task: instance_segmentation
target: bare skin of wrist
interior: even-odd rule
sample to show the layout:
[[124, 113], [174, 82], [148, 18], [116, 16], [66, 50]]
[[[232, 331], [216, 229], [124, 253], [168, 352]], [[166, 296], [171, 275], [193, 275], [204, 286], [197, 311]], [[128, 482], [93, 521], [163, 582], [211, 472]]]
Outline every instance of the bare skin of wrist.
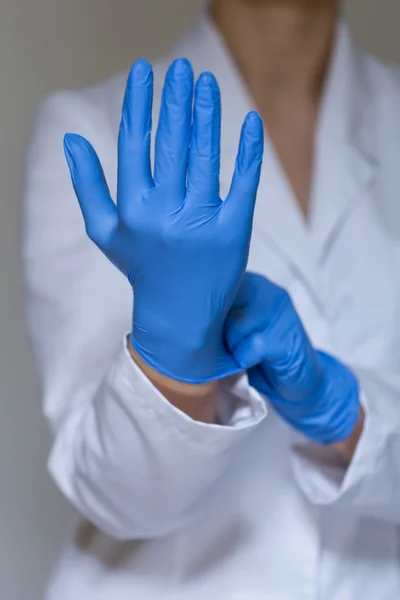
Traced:
[[203, 384], [197, 385], [185, 383], [172, 379], [160, 373], [149, 366], [136, 352], [128, 339], [128, 347], [131, 355], [134, 361], [150, 381], [163, 396], [174, 406], [196, 421], [212, 424], [217, 422], [217, 396], [218, 382], [215, 381]]
[[351, 436], [346, 440], [333, 445], [333, 448], [350, 463], [353, 457], [360, 439], [363, 430], [365, 418], [365, 414], [363, 409], [361, 405], [360, 406], [359, 418]]

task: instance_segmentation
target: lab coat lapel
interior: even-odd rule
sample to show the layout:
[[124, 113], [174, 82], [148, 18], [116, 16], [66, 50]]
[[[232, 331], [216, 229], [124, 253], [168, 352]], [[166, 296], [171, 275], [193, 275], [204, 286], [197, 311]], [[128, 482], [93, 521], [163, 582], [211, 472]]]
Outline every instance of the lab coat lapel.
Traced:
[[254, 236], [264, 240], [264, 245], [269, 247], [287, 266], [293, 275], [304, 280], [308, 287], [316, 293], [314, 288], [315, 278], [315, 267], [311, 249], [307, 225], [274, 149], [267, 135], [265, 135], [265, 151], [263, 167], [255, 212], [254, 227]]
[[314, 176], [314, 183], [310, 216], [310, 228], [312, 233], [313, 251], [319, 265], [323, 264], [329, 254], [333, 249], [341, 229], [356, 203], [367, 198], [373, 188], [376, 172], [374, 129], [376, 118], [372, 92], [369, 88], [369, 82], [364, 58], [352, 40], [346, 24], [339, 22], [335, 48], [321, 109], [316, 141]]

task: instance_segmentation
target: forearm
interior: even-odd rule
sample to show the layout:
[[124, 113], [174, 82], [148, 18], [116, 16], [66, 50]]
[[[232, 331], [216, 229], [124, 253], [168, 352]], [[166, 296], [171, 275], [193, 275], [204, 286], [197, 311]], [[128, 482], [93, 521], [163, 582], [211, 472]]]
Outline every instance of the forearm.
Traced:
[[169, 378], [150, 367], [136, 352], [133, 348], [129, 339], [129, 351], [134, 361], [158, 391], [174, 406], [186, 414], [194, 420], [210, 424], [216, 423], [217, 419], [217, 398], [218, 382], [214, 381], [198, 385], [188, 384]]

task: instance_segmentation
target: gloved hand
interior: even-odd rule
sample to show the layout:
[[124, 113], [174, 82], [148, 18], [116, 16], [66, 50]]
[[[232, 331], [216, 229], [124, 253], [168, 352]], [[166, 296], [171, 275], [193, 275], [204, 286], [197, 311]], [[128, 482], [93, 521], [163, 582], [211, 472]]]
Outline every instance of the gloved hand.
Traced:
[[239, 372], [240, 368], [225, 347], [223, 332], [224, 322], [238, 290], [247, 263], [253, 216], [263, 154], [263, 131], [261, 119], [255, 112], [248, 114], [244, 124], [230, 193], [224, 202], [219, 195], [220, 141], [220, 94], [216, 80], [211, 73], [203, 73], [197, 82], [193, 107], [193, 73], [188, 60], [180, 59], [172, 64], [166, 77], [156, 140], [154, 178], [151, 171], [150, 148], [153, 78], [151, 66], [144, 60], [138, 61], [131, 70], [125, 96], [118, 142], [118, 189], [116, 206], [111, 198], [98, 157], [88, 141], [74, 133], [65, 135], [65, 151], [74, 187], [84, 218], [88, 235], [104, 253], [128, 278], [134, 290], [132, 345], [143, 360], [159, 372], [182, 382], [201, 383]]
[[233, 306], [227, 318], [225, 332], [227, 344], [236, 360], [248, 372], [250, 384], [267, 397], [278, 414], [295, 428], [309, 438], [321, 444], [331, 444], [346, 440], [353, 432], [359, 416], [359, 394], [357, 380], [350, 370], [330, 355], [314, 350], [287, 292], [260, 275], [246, 272]]

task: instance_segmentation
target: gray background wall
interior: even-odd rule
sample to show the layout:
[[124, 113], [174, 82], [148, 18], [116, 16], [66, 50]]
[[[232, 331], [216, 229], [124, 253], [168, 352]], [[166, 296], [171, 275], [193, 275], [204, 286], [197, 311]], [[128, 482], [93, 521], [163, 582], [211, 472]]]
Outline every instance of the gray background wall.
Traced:
[[[53, 88], [85, 85], [126, 67], [140, 55], [152, 58], [164, 50], [175, 36], [191, 21], [203, 0], [4, 0], [0, 0], [0, 323], [0, 597], [9, 600], [40, 600], [44, 579], [59, 548], [71, 511], [50, 482], [44, 467], [49, 446], [49, 437], [40, 413], [39, 391], [24, 326], [19, 267], [19, 203], [22, 165], [25, 142], [38, 101]], [[400, 61], [400, 37], [397, 29], [400, 18], [400, 3], [396, 0], [348, 0], [346, 9], [356, 34], [363, 45], [385, 58]]]

